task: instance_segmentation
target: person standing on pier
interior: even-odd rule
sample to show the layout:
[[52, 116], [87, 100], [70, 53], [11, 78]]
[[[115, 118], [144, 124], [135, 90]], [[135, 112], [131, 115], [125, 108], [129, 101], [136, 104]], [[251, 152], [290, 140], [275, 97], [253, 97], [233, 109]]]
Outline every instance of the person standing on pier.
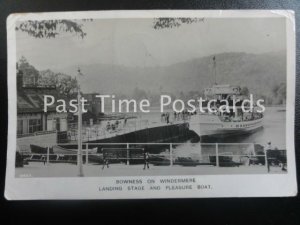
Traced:
[[147, 151], [144, 155], [144, 166], [143, 170], [147, 169], [146, 168], [146, 165], [148, 170], [149, 168], [149, 154]]
[[42, 160], [44, 165], [46, 165], [46, 158], [48, 158], [44, 155], [42, 155]]
[[106, 165], [107, 167], [108, 169], [109, 167], [109, 162], [107, 157], [106, 159], [106, 157], [103, 153], [103, 160], [102, 171], [105, 167]]
[[273, 164], [273, 160], [268, 158], [270, 157], [270, 151], [274, 150], [274, 149], [271, 144], [271, 141], [268, 141], [265, 153], [267, 158], [267, 164], [268, 172], [270, 172], [270, 164]]

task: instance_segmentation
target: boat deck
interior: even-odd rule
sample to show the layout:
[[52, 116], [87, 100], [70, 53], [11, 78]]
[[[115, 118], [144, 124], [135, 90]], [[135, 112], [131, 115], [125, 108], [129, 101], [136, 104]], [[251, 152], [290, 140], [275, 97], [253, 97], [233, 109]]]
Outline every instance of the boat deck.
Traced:
[[[167, 123], [163, 121], [136, 120], [138, 121], [132, 120], [134, 121], [129, 121], [125, 124], [120, 122], [119, 126], [114, 129], [115, 130], [110, 129], [108, 130], [105, 126], [97, 125], [83, 127], [82, 132], [82, 140], [85, 142], [90, 141], [94, 141], [113, 137], [126, 134], [133, 132], [139, 131], [145, 129], [175, 125], [178, 125], [183, 124], [187, 122], [187, 120], [174, 120]], [[74, 128], [68, 131], [68, 139], [69, 143], [77, 143], [77, 130], [78, 129]]]

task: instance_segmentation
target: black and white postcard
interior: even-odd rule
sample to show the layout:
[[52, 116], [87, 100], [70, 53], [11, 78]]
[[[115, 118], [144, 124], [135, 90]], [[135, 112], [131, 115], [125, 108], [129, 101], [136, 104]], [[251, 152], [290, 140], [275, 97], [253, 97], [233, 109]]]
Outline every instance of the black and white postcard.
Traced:
[[152, 11], [98, 11], [12, 14], [7, 19], [9, 121], [5, 197], [10, 200], [31, 199], [122, 199], [145, 198], [179, 198], [293, 196], [297, 194], [294, 140], [295, 80], [295, 24], [293, 11], [269, 10], [192, 10], [188, 11], [156, 10]]

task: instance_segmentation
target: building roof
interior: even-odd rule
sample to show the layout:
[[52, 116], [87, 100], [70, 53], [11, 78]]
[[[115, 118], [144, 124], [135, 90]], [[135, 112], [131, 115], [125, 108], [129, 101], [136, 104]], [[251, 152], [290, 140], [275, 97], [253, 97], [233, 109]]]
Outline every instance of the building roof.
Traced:
[[[56, 88], [50, 87], [22, 87], [24, 88], [19, 88], [17, 92], [17, 113], [43, 113], [44, 111], [44, 95], [51, 95], [56, 99], [58, 99], [59, 95], [57, 92]], [[54, 103], [51, 107], [47, 107], [48, 111], [56, 111], [56, 103]]]

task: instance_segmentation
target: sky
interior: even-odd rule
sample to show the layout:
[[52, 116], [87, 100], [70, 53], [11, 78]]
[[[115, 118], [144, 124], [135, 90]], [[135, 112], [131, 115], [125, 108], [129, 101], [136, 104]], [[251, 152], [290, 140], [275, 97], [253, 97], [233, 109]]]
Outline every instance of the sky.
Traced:
[[79, 22], [83, 24], [83, 30], [88, 34], [82, 39], [77, 36], [67, 33], [63, 33], [55, 38], [49, 39], [39, 39], [30, 36], [26, 33], [17, 30], [17, 57], [25, 56], [29, 62], [39, 70], [50, 69], [57, 70], [78, 65], [103, 64], [111, 64], [124, 65], [130, 67], [141, 67], [164, 66], [200, 57], [226, 52], [242, 52], [258, 54], [285, 50], [286, 46], [285, 29], [285, 20], [277, 18], [244, 18], [226, 19], [206, 18], [204, 22], [200, 22], [192, 24], [185, 24], [177, 28], [173, 28], [158, 30], [153, 29], [153, 19], [99, 19], [91, 21]]

